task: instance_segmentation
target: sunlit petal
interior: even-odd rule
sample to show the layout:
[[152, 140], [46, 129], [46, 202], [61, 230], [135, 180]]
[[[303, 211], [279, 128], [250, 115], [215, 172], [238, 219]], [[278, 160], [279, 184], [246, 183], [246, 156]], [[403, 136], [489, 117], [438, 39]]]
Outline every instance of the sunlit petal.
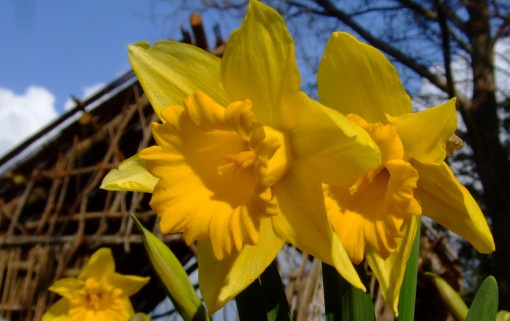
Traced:
[[276, 257], [284, 244], [284, 240], [280, 238], [273, 232], [270, 218], [261, 219], [260, 240], [255, 246], [245, 245], [240, 252], [236, 252], [222, 260], [218, 260], [214, 257], [211, 245], [210, 240], [206, 239], [198, 242], [199, 285], [202, 296], [207, 306], [209, 313], [214, 313], [243, 290], [256, 279]]
[[71, 321], [71, 319], [68, 313], [69, 309], [69, 300], [65, 298], [59, 300], [51, 306], [49, 308], [45, 313], [42, 318], [41, 321]]
[[130, 62], [153, 108], [159, 115], [162, 108], [173, 105], [182, 105], [183, 99], [198, 90], [202, 90], [216, 101], [224, 105], [228, 104], [226, 96], [221, 86], [220, 71], [220, 59], [203, 50], [191, 45], [169, 41], [159, 41], [152, 48], [148, 42], [142, 42], [128, 46]]
[[134, 191], [151, 193], [158, 180], [158, 179], [149, 173], [146, 168], [145, 161], [139, 158], [138, 155], [134, 155], [121, 163], [118, 169], [111, 170], [104, 178], [102, 182], [101, 188], [106, 190], [115, 191]]
[[413, 158], [424, 164], [434, 164], [438, 165], [442, 164], [447, 155], [446, 152], [447, 141], [452, 137], [457, 127], [456, 100], [452, 98], [450, 101], [440, 106], [430, 108], [417, 113], [409, 113], [393, 117], [388, 115], [388, 121], [397, 127], [399, 135], [403, 143], [406, 154], [408, 158]]
[[376, 169], [381, 162], [379, 150], [367, 132], [338, 112], [334, 110], [327, 108], [311, 99], [303, 93], [290, 96], [286, 103], [294, 106], [293, 114], [296, 119], [295, 124], [289, 131], [289, 136], [293, 144], [294, 157], [306, 163], [309, 168], [314, 170], [322, 182], [332, 184], [342, 184], [351, 182], [368, 171]]
[[297, 247], [324, 262], [336, 267], [339, 273], [351, 284], [359, 288], [364, 288], [342, 245], [335, 235], [324, 211], [323, 198], [321, 186], [313, 171], [308, 170], [306, 165], [296, 162], [293, 167], [274, 187], [274, 193], [282, 213], [272, 218], [277, 233]]
[[124, 296], [130, 296], [137, 292], [149, 281], [149, 277], [143, 277], [132, 275], [125, 275], [117, 273], [113, 273], [113, 274], [109, 276], [108, 281], [111, 285], [122, 290]]
[[364, 118], [369, 122], [386, 121], [385, 114], [396, 115], [412, 112], [411, 100], [403, 88], [395, 68], [381, 52], [375, 48], [361, 42], [352, 36], [344, 32], [335, 32], [329, 40], [322, 58], [318, 73], [318, 88], [320, 101], [325, 105], [333, 108], [345, 114], [354, 113]]
[[286, 111], [282, 110], [282, 101], [289, 94], [299, 91], [300, 85], [300, 76], [295, 59], [293, 38], [288, 34], [283, 18], [273, 9], [258, 1], [250, 1], [247, 15], [241, 27], [231, 34], [223, 57], [221, 66], [225, 90], [232, 101], [249, 98], [253, 103], [253, 110], [257, 119], [261, 121], [266, 125], [278, 128], [283, 124], [280, 118]]
[[413, 216], [411, 219], [404, 223], [403, 230], [403, 236], [398, 247], [395, 252], [391, 253], [387, 259], [383, 259], [378, 252], [371, 248], [367, 248], [366, 258], [379, 283], [384, 300], [388, 303], [395, 313], [397, 313], [401, 286], [403, 282], [404, 274], [407, 262], [411, 251], [417, 228], [419, 216]]
[[49, 287], [49, 290], [60, 295], [60, 296], [64, 297], [68, 299], [72, 299], [74, 291], [78, 290], [79, 289], [83, 286], [83, 281], [75, 279], [76, 278], [63, 278], [65, 279], [60, 279], [56, 281], [53, 285]]
[[112, 253], [110, 248], [101, 248], [93, 253], [87, 262], [81, 273], [79, 274], [78, 279], [81, 280], [85, 280], [89, 278], [93, 278], [99, 281], [106, 277], [110, 274], [114, 273], [115, 269], [115, 263], [113, 258]]
[[417, 162], [413, 162], [413, 166], [418, 170], [420, 177], [418, 182], [417, 197], [421, 202], [423, 209], [423, 214], [431, 218], [438, 223], [464, 238], [468, 241], [481, 253], [492, 253], [495, 249], [495, 244], [485, 218], [478, 205], [467, 189], [459, 183], [446, 163], [439, 165], [424, 165]]

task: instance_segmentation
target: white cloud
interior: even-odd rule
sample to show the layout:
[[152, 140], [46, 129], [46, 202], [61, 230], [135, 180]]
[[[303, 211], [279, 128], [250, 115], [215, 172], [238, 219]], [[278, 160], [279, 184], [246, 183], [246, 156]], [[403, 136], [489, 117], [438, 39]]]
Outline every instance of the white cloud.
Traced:
[[5, 153], [37, 131], [57, 116], [57, 112], [55, 108], [55, 96], [45, 88], [36, 86], [31, 86], [26, 89], [25, 94], [19, 95], [8, 89], [0, 88], [0, 155]]
[[[99, 83], [88, 86], [84, 86], [82, 89], [82, 95], [78, 98], [83, 100], [94, 94], [104, 87], [107, 84], [103, 83]], [[66, 102], [64, 106], [64, 107], [66, 111], [71, 109], [75, 107], [75, 103], [70, 97]]]

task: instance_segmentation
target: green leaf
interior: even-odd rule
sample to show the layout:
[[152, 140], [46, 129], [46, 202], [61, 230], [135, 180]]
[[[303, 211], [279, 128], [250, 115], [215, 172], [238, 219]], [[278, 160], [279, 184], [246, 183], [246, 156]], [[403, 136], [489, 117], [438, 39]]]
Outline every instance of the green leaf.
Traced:
[[399, 321], [414, 321], [415, 306], [416, 292], [418, 267], [419, 250], [421, 226], [421, 219], [418, 220], [417, 229], [413, 245], [406, 266], [403, 283], [401, 287], [398, 308], [399, 315], [395, 319]]
[[498, 288], [497, 283], [494, 277], [488, 276], [484, 281], [477, 292], [474, 299], [467, 316], [465, 321], [493, 321], [496, 319], [498, 304]]
[[185, 321], [194, 320], [192, 321], [206, 320], [210, 319], [201, 301], [198, 297], [193, 286], [190, 282], [187, 275], [179, 261], [168, 247], [148, 230], [144, 228], [133, 214], [131, 216], [140, 231], [143, 242], [150, 261], [153, 267], [166, 289], [172, 302], [178, 313], [182, 316]]
[[260, 283], [259, 279], [257, 279], [239, 294], [236, 297], [236, 304], [239, 316], [240, 321], [267, 321], [266, 307], [264, 299], [264, 292]]
[[[365, 292], [352, 286], [344, 279], [340, 275], [335, 268], [327, 264], [322, 263], [323, 275], [326, 321], [349, 321], [353, 320], [360, 321], [371, 321], [375, 320], [372, 298], [370, 292]], [[358, 265], [360, 266], [355, 266], [358, 273], [366, 288], [369, 289], [367, 276], [363, 264]]]
[[257, 280], [256, 280], [236, 297], [236, 302], [240, 320], [243, 321], [257, 321], [261, 320], [274, 321], [292, 321], [292, 318], [280, 276], [276, 262], [277, 261], [273, 261]]
[[276, 261], [273, 261], [260, 277], [260, 281], [265, 295], [264, 296], [266, 304], [268, 321], [289, 321], [293, 320], [291, 314], [278, 269]]
[[453, 316], [457, 321], [464, 321], [468, 313], [468, 308], [457, 292], [443, 279], [439, 276], [433, 273], [429, 272], [425, 274], [431, 278], [439, 292], [444, 303], [445, 303], [448, 310]]

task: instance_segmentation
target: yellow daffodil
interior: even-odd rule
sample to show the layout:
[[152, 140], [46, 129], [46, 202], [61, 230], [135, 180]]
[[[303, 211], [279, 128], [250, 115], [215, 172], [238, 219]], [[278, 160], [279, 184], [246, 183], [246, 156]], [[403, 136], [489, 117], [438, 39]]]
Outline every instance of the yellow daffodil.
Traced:
[[491, 253], [495, 248], [493, 238], [480, 208], [465, 187], [458, 183], [449, 167], [444, 161], [447, 154], [447, 146], [456, 129], [457, 119], [454, 98], [443, 105], [412, 114], [411, 100], [404, 90], [395, 69], [381, 52], [345, 33], [338, 32], [333, 34], [327, 45], [318, 73], [319, 98], [322, 103], [348, 115], [351, 120], [365, 129], [381, 149], [381, 165], [348, 184], [325, 184], [323, 188], [329, 217], [352, 261], [358, 265], [365, 257], [379, 281], [384, 298], [396, 312], [405, 268], [416, 230], [417, 216], [424, 214], [469, 241], [481, 253]]
[[130, 275], [122, 275], [115, 272], [115, 265], [110, 248], [101, 248], [92, 255], [77, 278], [67, 278], [56, 281], [49, 289], [63, 297], [54, 303], [42, 317], [42, 321], [87, 321], [91, 320], [104, 321], [127, 321], [135, 314], [128, 296], [137, 292], [148, 282], [150, 278]]
[[341, 114], [314, 101], [300, 91], [300, 77], [294, 54], [294, 44], [283, 19], [275, 10], [257, 1], [250, 1], [247, 15], [240, 29], [230, 35], [222, 61], [197, 47], [168, 41], [158, 42], [152, 48], [147, 42], [128, 47], [130, 60], [146, 93], [163, 123], [153, 125], [153, 135], [157, 144], [144, 150], [110, 173], [103, 181], [104, 189], [152, 190], [151, 206], [161, 218], [161, 230], [165, 233], [181, 232], [188, 245], [198, 240], [199, 286], [209, 312], [215, 312], [257, 278], [277, 255], [285, 240], [331, 265], [356, 287], [364, 288], [328, 219], [325, 211], [321, 183], [342, 184], [378, 167], [381, 154], [368, 134]]

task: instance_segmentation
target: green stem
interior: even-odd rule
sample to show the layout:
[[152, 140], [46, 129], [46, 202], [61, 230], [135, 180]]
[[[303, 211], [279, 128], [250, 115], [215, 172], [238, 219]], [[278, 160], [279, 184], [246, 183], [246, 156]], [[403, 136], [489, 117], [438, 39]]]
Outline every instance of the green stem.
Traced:
[[401, 287], [398, 309], [400, 315], [394, 319], [397, 321], [413, 321], [414, 319], [416, 294], [417, 282], [418, 266], [421, 224], [421, 218], [419, 218], [416, 234], [408, 261], [406, 266], [403, 283]]
[[273, 261], [257, 280], [256, 280], [236, 297], [236, 302], [240, 320], [243, 321], [261, 320], [266, 321], [292, 321], [291, 315], [278, 269], [276, 261]]
[[[341, 276], [334, 267], [323, 263], [322, 265], [323, 271], [324, 293], [326, 317], [326, 321], [349, 321], [353, 320], [360, 321], [375, 321], [372, 298], [370, 292], [366, 292], [354, 287]], [[368, 280], [364, 266], [361, 263], [359, 266], [355, 266], [358, 273], [367, 290], [369, 291]]]
[[239, 294], [236, 297], [236, 303], [240, 321], [266, 321], [267, 317], [265, 312], [266, 310], [266, 306], [264, 300], [264, 294], [259, 279], [257, 279]]
[[260, 277], [260, 281], [264, 292], [267, 311], [267, 315], [268, 321], [291, 321], [292, 318], [285, 293], [276, 261], [273, 261]]

